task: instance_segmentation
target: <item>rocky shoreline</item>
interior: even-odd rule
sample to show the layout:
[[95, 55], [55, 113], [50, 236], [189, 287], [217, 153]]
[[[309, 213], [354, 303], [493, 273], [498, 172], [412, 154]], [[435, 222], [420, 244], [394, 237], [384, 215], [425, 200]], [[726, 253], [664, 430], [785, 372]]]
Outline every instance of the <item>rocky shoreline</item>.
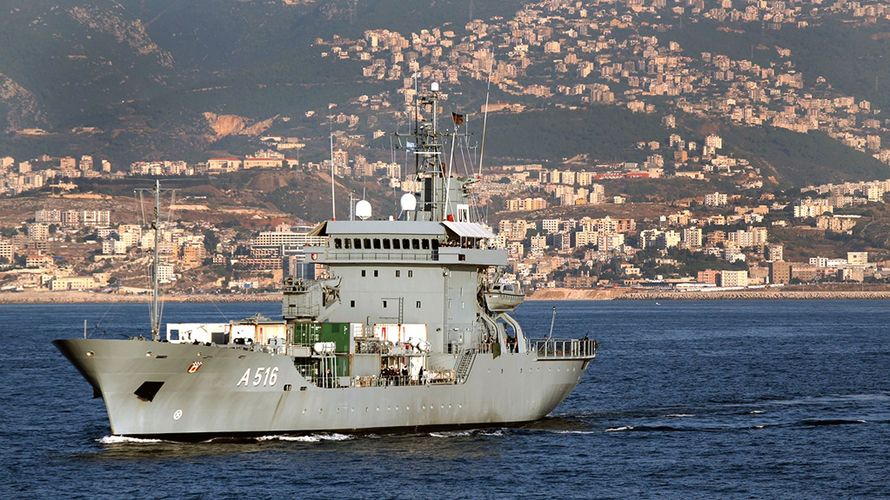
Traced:
[[890, 300], [890, 291], [815, 291], [811, 292], [803, 291], [725, 291], [723, 292], [703, 292], [629, 293], [619, 298], [623, 300], [764, 300], [779, 299], [786, 300], [790, 299], [797, 300]]
[[[890, 289], [860, 290], [844, 289], [818, 290], [782, 289], [767, 289], [697, 292], [659, 291], [645, 291], [619, 288], [603, 289], [575, 289], [553, 288], [537, 290], [526, 299], [530, 301], [548, 301], [659, 300], [829, 300], [890, 300]], [[146, 303], [150, 298], [146, 295], [125, 295], [83, 292], [29, 292], [0, 292], [0, 304], [66, 304], [89, 303]], [[174, 295], [164, 296], [164, 302], [190, 303], [277, 302], [281, 300], [281, 293], [258, 293], [256, 294], [208, 294]]]
[[[149, 295], [135, 295], [80, 292], [4, 292], [0, 293], [0, 304], [59, 304], [98, 303], [146, 303], [150, 301]], [[162, 297], [164, 302], [190, 303], [223, 303], [246, 302], [279, 302], [282, 297], [280, 293], [258, 293], [256, 294], [210, 294], [170, 295]]]
[[688, 292], [661, 290], [646, 290], [614, 288], [610, 289], [569, 289], [556, 288], [536, 290], [527, 300], [770, 300], [774, 299], [809, 300], [890, 300], [890, 290], [885, 288], [875, 289], [835, 289], [825, 290], [779, 289], [729, 290], [722, 291]]

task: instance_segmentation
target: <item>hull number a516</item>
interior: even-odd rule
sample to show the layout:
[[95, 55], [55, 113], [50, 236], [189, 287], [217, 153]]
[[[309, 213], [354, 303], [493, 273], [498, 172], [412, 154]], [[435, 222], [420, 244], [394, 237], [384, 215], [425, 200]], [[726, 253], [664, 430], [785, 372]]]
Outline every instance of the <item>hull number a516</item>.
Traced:
[[237, 386], [266, 386], [270, 387], [276, 384], [278, 375], [279, 367], [258, 367], [252, 371], [250, 368], [247, 369], [236, 385]]

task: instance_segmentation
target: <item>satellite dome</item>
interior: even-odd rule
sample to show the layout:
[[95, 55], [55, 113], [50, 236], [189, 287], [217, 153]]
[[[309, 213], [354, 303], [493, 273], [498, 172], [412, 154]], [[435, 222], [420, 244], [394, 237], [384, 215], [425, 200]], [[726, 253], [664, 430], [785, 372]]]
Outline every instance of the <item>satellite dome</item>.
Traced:
[[411, 193], [405, 193], [400, 200], [400, 206], [402, 211], [412, 211], [416, 209], [417, 201], [415, 196]]
[[356, 204], [355, 208], [355, 212], [356, 216], [363, 220], [370, 218], [372, 215], [372, 207], [370, 203], [365, 200], [361, 200]]

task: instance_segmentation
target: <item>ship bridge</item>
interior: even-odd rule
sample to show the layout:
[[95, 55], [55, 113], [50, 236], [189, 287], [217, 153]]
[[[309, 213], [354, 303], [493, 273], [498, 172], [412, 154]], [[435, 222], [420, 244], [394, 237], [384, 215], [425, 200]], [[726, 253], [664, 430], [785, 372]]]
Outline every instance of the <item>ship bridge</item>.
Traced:
[[326, 264], [353, 262], [405, 262], [439, 264], [455, 264], [475, 266], [501, 266], [507, 263], [506, 250], [490, 248], [488, 242], [495, 234], [478, 223], [446, 221], [329, 221], [318, 226], [311, 234], [321, 236], [328, 236], [327, 246], [308, 247], [307, 250], [316, 262]]

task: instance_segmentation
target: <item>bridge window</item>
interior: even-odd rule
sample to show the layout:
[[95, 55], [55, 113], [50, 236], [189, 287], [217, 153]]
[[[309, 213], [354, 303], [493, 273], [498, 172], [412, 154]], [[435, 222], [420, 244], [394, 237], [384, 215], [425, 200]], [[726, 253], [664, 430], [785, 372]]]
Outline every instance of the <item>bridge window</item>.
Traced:
[[425, 250], [429, 250], [430, 248], [430, 241], [427, 239], [423, 239], [422, 242], [422, 249]]
[[393, 239], [392, 242], [392, 248], [396, 250], [399, 250], [400, 248], [400, 240], [398, 239]]
[[412, 240], [412, 248], [415, 250], [419, 250], [420, 248], [420, 243], [419, 239], [415, 239], [417, 238], [413, 239]]
[[389, 239], [382, 239], [383, 249], [387, 249], [387, 250], [391, 249], [391, 240]]
[[371, 241], [370, 238], [365, 238], [363, 241], [363, 248], [366, 249], [371, 249], [372, 247]]
[[361, 249], [362, 247], [361, 243], [361, 239], [357, 238], [354, 238], [353, 241], [353, 245], [355, 249]]
[[348, 238], [344, 239], [344, 247], [347, 249], [351, 249], [352, 247], [352, 240]]
[[400, 270], [395, 270], [395, 277], [398, 278], [400, 277]]
[[373, 248], [376, 249], [381, 249], [381, 241], [379, 238], [375, 238], [374, 240], [373, 238]]
[[334, 241], [334, 247], [335, 249], [339, 249], [342, 248], [342, 240], [339, 238], [335, 238]]
[[405, 238], [403, 238], [402, 241], [402, 248], [407, 250], [411, 248], [409, 239]]
[[432, 248], [433, 250], [437, 250], [439, 247], [439, 240], [435, 239], [434, 238], [431, 242], [432, 244]]

